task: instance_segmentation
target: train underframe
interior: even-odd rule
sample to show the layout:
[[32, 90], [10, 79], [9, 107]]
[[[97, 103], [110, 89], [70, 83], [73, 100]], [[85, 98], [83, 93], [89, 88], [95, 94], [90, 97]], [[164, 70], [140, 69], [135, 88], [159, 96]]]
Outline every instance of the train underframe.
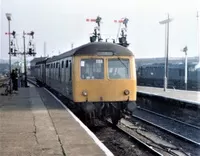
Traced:
[[[109, 118], [111, 118], [113, 125], [116, 125], [120, 119], [124, 116], [125, 112], [131, 112], [136, 109], [136, 103], [135, 101], [131, 101], [109, 102], [83, 102], [75, 103], [63, 95], [68, 101], [68, 106], [72, 108], [74, 113], [82, 120], [89, 125], [95, 126], [95, 121], [96, 119], [105, 120]], [[57, 91], [44, 83], [37, 79], [36, 78], [36, 83], [41, 87], [46, 87], [52, 89], [58, 93]]]
[[94, 125], [95, 119], [105, 120], [109, 118], [111, 118], [113, 125], [116, 125], [120, 119], [124, 116], [125, 112], [129, 111], [129, 112], [133, 111], [136, 107], [136, 103], [133, 101], [125, 101], [123, 102], [89, 102], [77, 103], [77, 104], [81, 110], [82, 112], [83, 110], [85, 120], [86, 122], [90, 122], [90, 124]]

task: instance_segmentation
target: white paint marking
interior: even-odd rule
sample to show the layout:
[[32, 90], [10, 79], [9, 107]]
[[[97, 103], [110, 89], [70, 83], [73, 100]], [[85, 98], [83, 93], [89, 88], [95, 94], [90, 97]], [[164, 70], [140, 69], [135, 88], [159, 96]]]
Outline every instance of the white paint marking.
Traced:
[[101, 141], [96, 137], [94, 133], [89, 130], [88, 127], [83, 124], [78, 117], [77, 117], [71, 112], [72, 111], [68, 109], [58, 98], [45, 88], [44, 89], [52, 96], [66, 109], [72, 116], [80, 125], [89, 135], [101, 149], [105, 152], [107, 156], [114, 156], [114, 155]]

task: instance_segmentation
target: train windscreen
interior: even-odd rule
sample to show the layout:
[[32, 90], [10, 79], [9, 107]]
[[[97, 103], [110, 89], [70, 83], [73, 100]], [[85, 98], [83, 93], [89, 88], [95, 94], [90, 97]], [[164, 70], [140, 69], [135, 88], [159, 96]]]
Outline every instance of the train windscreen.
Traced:
[[130, 77], [130, 66], [129, 59], [123, 59], [117, 58], [119, 59], [110, 59], [108, 60], [108, 64], [109, 78], [112, 79], [129, 79]]
[[102, 59], [82, 59], [81, 62], [81, 78], [84, 79], [104, 79], [104, 60]]

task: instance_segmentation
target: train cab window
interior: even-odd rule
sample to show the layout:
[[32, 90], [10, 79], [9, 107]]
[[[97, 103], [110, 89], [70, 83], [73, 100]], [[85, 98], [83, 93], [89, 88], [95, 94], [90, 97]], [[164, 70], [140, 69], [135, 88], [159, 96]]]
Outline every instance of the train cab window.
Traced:
[[81, 78], [84, 79], [104, 79], [104, 60], [102, 59], [82, 59], [80, 63], [81, 73]]
[[130, 77], [130, 70], [129, 59], [109, 59], [108, 62], [108, 70], [109, 74], [108, 74], [110, 79], [129, 79]]

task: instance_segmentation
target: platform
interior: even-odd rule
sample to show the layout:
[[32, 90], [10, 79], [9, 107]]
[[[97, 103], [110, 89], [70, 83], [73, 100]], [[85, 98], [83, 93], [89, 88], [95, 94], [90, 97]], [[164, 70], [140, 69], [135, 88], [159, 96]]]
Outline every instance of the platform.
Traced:
[[[69, 110], [59, 102], [59, 100], [54, 98], [49, 92], [42, 88], [36, 88], [29, 84], [30, 88], [19, 88], [18, 94], [14, 94], [10, 96], [0, 96], [0, 156], [69, 156], [98, 156], [113, 155], [79, 119]], [[2, 93], [2, 88], [0, 90]]]
[[162, 97], [166, 98], [180, 101], [193, 104], [200, 105], [200, 92], [194, 91], [177, 90], [171, 89], [167, 89], [165, 92], [163, 88], [150, 87], [138, 86], [137, 87], [137, 92], [140, 93], [147, 94], [149, 95]]

